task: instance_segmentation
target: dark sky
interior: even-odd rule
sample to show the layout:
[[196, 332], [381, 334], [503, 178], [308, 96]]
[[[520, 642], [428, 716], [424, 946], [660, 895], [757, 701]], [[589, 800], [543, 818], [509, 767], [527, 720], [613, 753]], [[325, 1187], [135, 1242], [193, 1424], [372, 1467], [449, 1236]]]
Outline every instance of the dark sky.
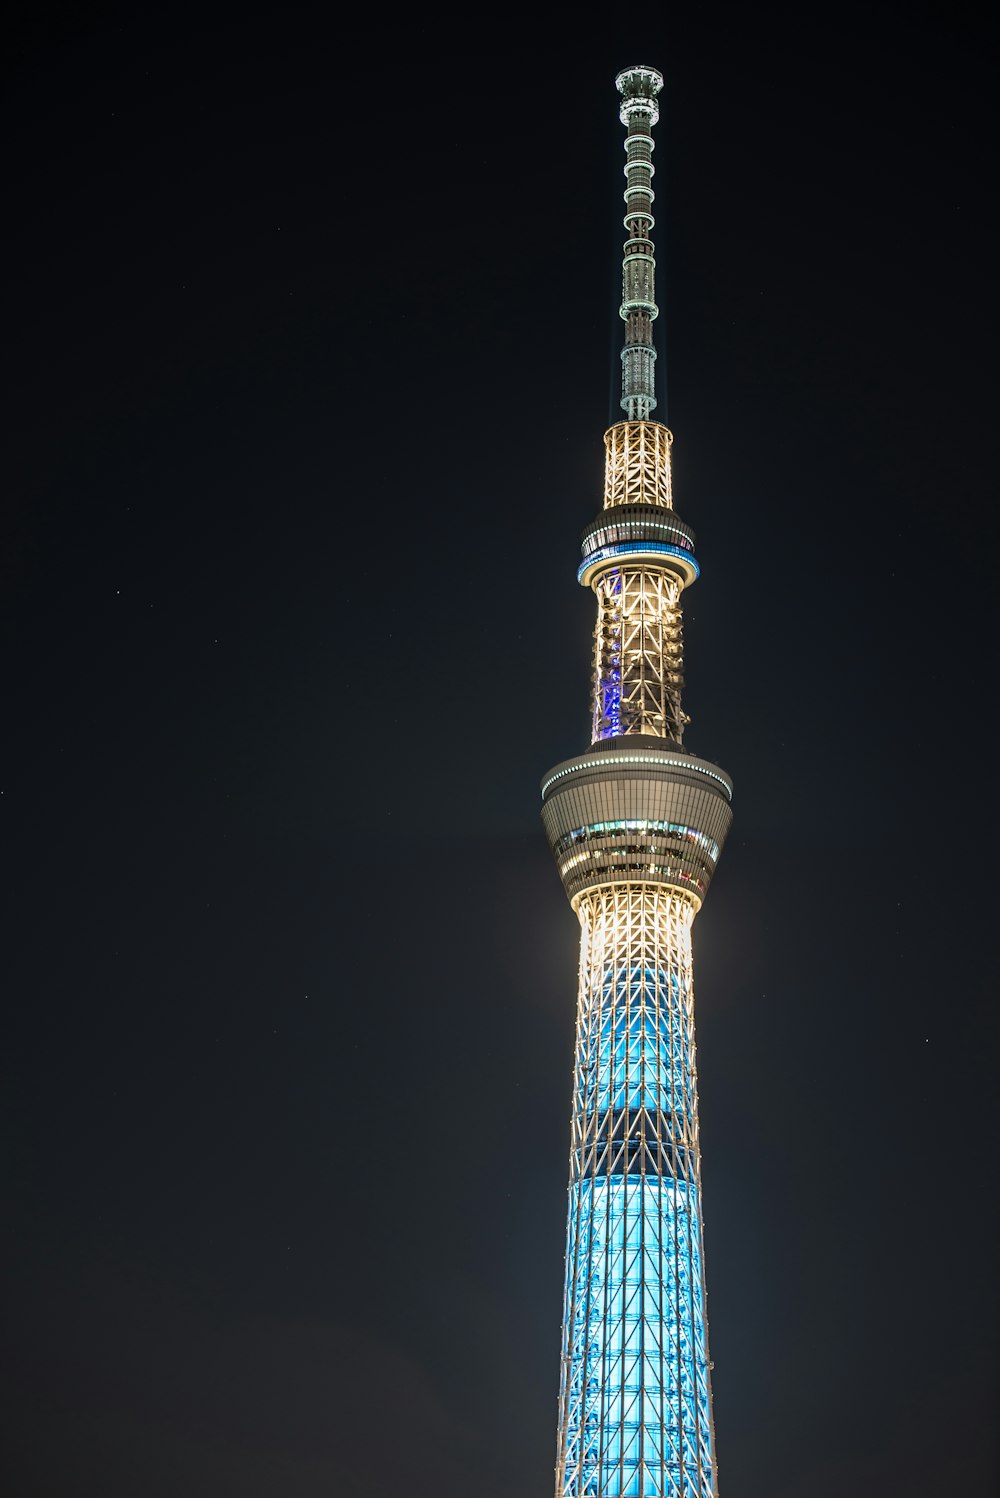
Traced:
[[591, 601], [574, 581], [579, 531], [599, 507], [616, 315], [623, 157], [614, 72], [642, 60], [668, 76], [656, 151], [660, 318], [679, 513], [697, 528], [703, 574], [687, 605], [688, 747], [725, 765], [736, 781], [736, 826], [695, 935], [709, 1301], [722, 1493], [733, 1498], [988, 1498], [997, 1480], [995, 784], [997, 403], [995, 58], [970, 8], [877, 10], [677, 6], [648, 30], [491, 11], [344, 28], [329, 7], [234, 14], [25, 11], [8, 55], [6, 539], [2, 554], [5, 1053], [3, 1492], [27, 1498], [548, 1498], [554, 1454], [577, 929], [544, 845], [537, 810], [541, 773], [587, 743]]

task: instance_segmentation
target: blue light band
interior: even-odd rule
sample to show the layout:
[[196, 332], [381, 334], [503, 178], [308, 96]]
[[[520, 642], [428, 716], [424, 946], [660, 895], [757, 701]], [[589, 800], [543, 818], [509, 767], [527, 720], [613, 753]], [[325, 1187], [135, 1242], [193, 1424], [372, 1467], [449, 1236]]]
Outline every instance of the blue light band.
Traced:
[[579, 566], [577, 576], [579, 582], [584, 583], [584, 577], [604, 561], [629, 557], [653, 558], [660, 556], [675, 558], [685, 563], [685, 571], [692, 572], [694, 578], [700, 577], [700, 569], [692, 552], [670, 544], [652, 541], [617, 543], [603, 546], [589, 555]]

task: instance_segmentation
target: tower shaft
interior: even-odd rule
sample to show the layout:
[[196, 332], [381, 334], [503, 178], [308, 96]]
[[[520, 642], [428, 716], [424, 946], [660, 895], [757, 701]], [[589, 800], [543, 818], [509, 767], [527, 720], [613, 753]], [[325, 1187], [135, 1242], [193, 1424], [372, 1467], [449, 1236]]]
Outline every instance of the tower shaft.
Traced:
[[731, 822], [731, 782], [722, 770], [683, 749], [682, 592], [698, 575], [693, 532], [673, 511], [670, 431], [648, 417], [656, 403], [651, 325], [656, 314], [651, 204], [652, 136], [662, 78], [651, 68], [632, 68], [617, 77], [627, 138], [622, 405], [627, 417], [606, 432], [604, 509], [584, 531], [579, 581], [594, 591], [596, 607], [591, 748], [551, 770], [542, 787], [543, 825], [581, 929], [573, 1099], [556, 1498], [717, 1498], [705, 1295], [691, 945], [691, 933]]
[[691, 955], [692, 902], [666, 888], [631, 883], [590, 892], [580, 900], [581, 944], [570, 1184], [558, 1488], [559, 1494], [699, 1494], [712, 1492], [713, 1448], [705, 1329]]

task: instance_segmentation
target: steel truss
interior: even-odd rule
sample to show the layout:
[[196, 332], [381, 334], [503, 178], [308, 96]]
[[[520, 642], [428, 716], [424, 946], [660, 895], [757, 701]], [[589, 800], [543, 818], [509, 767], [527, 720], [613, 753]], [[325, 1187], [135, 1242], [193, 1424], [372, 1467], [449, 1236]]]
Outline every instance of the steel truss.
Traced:
[[730, 824], [732, 785], [723, 770], [684, 751], [682, 591], [699, 576], [692, 530], [673, 512], [670, 430], [648, 417], [656, 405], [652, 134], [663, 77], [653, 68], [638, 66], [619, 73], [620, 116], [626, 127], [626, 242], [623, 248], [622, 419], [605, 432], [604, 510], [583, 532], [578, 580], [594, 591], [598, 607], [594, 654], [592, 747], [552, 768], [543, 783], [543, 822], [566, 892], [581, 922], [556, 1498], [717, 1498], [704, 1280], [691, 949], [691, 925], [705, 895]]
[[661, 886], [622, 883], [586, 893], [577, 901], [581, 935], [558, 1466], [556, 1498], [713, 1498], [716, 1493], [703, 1266], [691, 945], [694, 904], [686, 896]]
[[605, 477], [604, 508], [627, 504], [657, 505], [672, 508], [671, 452], [672, 435], [668, 428], [655, 421], [634, 420], [618, 422], [605, 433]]
[[683, 681], [681, 582], [672, 571], [616, 567], [602, 573], [592, 585], [598, 604], [594, 665], [593, 741], [623, 734], [643, 734], [667, 737], [680, 744], [688, 718], [680, 706]]

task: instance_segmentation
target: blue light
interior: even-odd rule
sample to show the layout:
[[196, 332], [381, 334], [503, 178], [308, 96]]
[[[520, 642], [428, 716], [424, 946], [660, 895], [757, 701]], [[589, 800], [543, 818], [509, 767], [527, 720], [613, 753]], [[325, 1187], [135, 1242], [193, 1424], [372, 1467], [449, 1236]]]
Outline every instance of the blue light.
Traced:
[[644, 966], [616, 969], [609, 965], [604, 974], [598, 1010], [588, 1027], [586, 1069], [578, 1082], [578, 1102], [588, 1120], [597, 1115], [598, 1129], [607, 1122], [608, 1112], [644, 1108], [666, 1117], [683, 1135], [693, 1124], [693, 1039], [683, 996], [667, 971]]
[[659, 937], [651, 932], [620, 962], [611, 944], [587, 979], [579, 1018], [574, 1129], [574, 1166], [569, 1198], [564, 1379], [564, 1498], [712, 1498], [713, 1466], [701, 1242], [692, 998], [682, 964], [671, 963]]
[[[598, 685], [598, 701], [600, 705], [599, 727], [597, 731], [597, 739], [621, 735], [621, 673], [620, 666], [621, 636], [617, 632], [605, 668]], [[615, 601], [620, 606], [622, 583], [621, 573], [617, 568], [609, 573], [606, 582], [610, 608]]]
[[596, 550], [587, 556], [578, 568], [578, 581], [582, 582], [585, 574], [593, 571], [595, 565], [611, 557], [645, 556], [652, 554], [676, 557], [684, 561], [693, 572], [695, 578], [700, 577], [700, 570], [692, 552], [670, 544], [650, 541], [608, 544]]
[[621, 1494], [623, 1498], [704, 1498], [712, 1492], [711, 1434], [699, 1228], [700, 1205], [695, 1184], [660, 1177], [613, 1176], [586, 1180], [570, 1188], [570, 1252], [575, 1295], [569, 1332], [568, 1409], [565, 1493], [573, 1498]]

